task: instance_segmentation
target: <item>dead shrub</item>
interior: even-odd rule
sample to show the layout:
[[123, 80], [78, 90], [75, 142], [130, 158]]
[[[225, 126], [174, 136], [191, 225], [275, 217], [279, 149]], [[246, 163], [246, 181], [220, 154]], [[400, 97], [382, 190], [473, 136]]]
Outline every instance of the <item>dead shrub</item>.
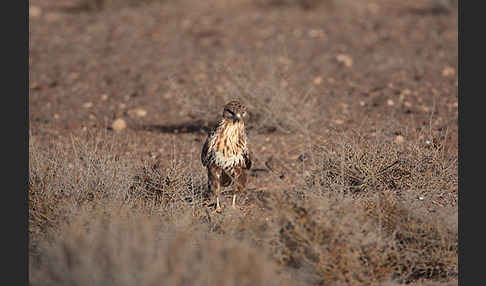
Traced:
[[[341, 136], [342, 142], [332, 143], [315, 147], [313, 151], [313, 165], [306, 178], [307, 186], [317, 193], [338, 192], [360, 196], [365, 196], [370, 194], [389, 190], [397, 192], [412, 192], [419, 196], [437, 197], [439, 199], [455, 198], [458, 181], [457, 176], [457, 158], [440, 148], [429, 148], [416, 142], [400, 145], [383, 138], [366, 138], [358, 136], [352, 139]], [[448, 200], [446, 204], [455, 205], [455, 201]]]
[[[214, 84], [218, 87], [209, 87], [205, 90], [201, 90], [204, 96], [196, 99], [186, 96], [182, 96], [193, 108], [193, 117], [202, 119], [212, 125], [220, 118], [223, 106], [227, 102], [234, 99], [238, 99], [248, 107], [249, 117], [245, 124], [250, 131], [254, 130], [258, 133], [268, 133], [277, 132], [288, 134], [305, 131], [316, 119], [312, 114], [314, 98], [313, 88], [308, 86], [303, 89], [298, 85], [290, 85], [292, 78], [292, 73], [289, 69], [288, 64], [289, 58], [283, 57], [263, 60], [262, 65], [263, 72], [257, 74], [254, 67], [243, 61], [239, 61], [236, 66], [230, 64], [222, 65], [215, 69], [214, 74], [219, 80]], [[301, 112], [304, 108], [308, 112]], [[183, 94], [184, 90], [178, 91]]]
[[412, 282], [425, 279], [439, 281], [457, 279], [457, 228], [448, 226], [448, 221], [427, 218], [412, 208], [409, 201], [398, 200], [396, 196], [387, 191], [387, 195], [377, 195], [359, 200], [333, 195], [309, 201], [303, 201], [292, 195], [287, 196], [275, 195], [275, 206], [276, 214], [272, 228], [275, 232], [274, 239], [269, 243], [273, 248], [274, 258], [291, 270], [307, 272], [309, 283], [320, 283], [324, 285], [374, 285], [386, 281]]
[[107, 134], [88, 134], [86, 138], [72, 137], [69, 144], [46, 147], [38, 143], [33, 137], [30, 141], [29, 153], [29, 231], [31, 238], [31, 243], [35, 244], [38, 238], [50, 228], [56, 227], [64, 220], [68, 219], [77, 208], [87, 203], [95, 203], [101, 199], [124, 199], [124, 193], [128, 191], [131, 181], [132, 173], [135, 169], [128, 157], [122, 157], [116, 152], [122, 141], [118, 141], [116, 137], [112, 137]]
[[163, 283], [181, 285], [258, 285], [291, 281], [311, 285], [373, 285], [387, 282], [414, 283], [421, 280], [446, 281], [457, 279], [458, 251], [457, 223], [451, 223], [451, 218], [457, 218], [457, 208], [450, 208], [451, 214], [439, 213], [431, 218], [414, 195], [424, 192], [438, 193], [457, 184], [455, 160], [438, 148], [426, 148], [414, 143], [398, 145], [390, 141], [364, 140], [339, 137], [340, 144], [332, 142], [312, 150], [306, 185], [294, 184], [291, 188], [260, 191], [255, 195], [255, 205], [248, 206], [244, 213], [210, 214], [205, 204], [205, 176], [185, 161], [174, 158], [166, 168], [161, 168], [155, 162], [135, 160], [120, 153], [120, 144], [126, 144], [116, 135], [87, 134], [87, 138], [71, 138], [68, 144], [48, 149], [31, 139], [29, 181], [29, 216], [31, 243], [31, 285], [67, 284], [122, 285]]
[[457, 228], [448, 226], [449, 221], [445, 220], [445, 216], [438, 220], [413, 211], [410, 206], [410, 202], [399, 201], [387, 192], [376, 197], [371, 205], [365, 204], [367, 215], [373, 219], [381, 232], [386, 238], [391, 240], [388, 260], [394, 267], [393, 277], [402, 282], [410, 282], [419, 279], [428, 279], [437, 280], [457, 277], [458, 272], [458, 237]]
[[133, 205], [138, 203], [145, 208], [172, 213], [175, 211], [180, 211], [188, 207], [196, 208], [197, 207], [203, 207], [208, 197], [206, 191], [207, 191], [205, 179], [201, 174], [196, 175], [194, 170], [189, 170], [187, 166], [183, 161], [177, 160], [173, 160], [168, 168], [162, 169], [155, 162], [146, 162], [140, 169], [137, 175], [133, 176], [133, 183], [130, 187], [126, 200]]
[[212, 285], [286, 285], [276, 272], [277, 268], [273, 262], [268, 259], [265, 253], [240, 241], [215, 235], [209, 236], [204, 232], [195, 228], [181, 230], [175, 225], [161, 219], [157, 216], [149, 216], [107, 201], [104, 208], [92, 208], [79, 214], [72, 223], [63, 225], [57, 232], [56, 238], [50, 243], [44, 243], [41, 248], [42, 258], [32, 264], [30, 281], [32, 285]]

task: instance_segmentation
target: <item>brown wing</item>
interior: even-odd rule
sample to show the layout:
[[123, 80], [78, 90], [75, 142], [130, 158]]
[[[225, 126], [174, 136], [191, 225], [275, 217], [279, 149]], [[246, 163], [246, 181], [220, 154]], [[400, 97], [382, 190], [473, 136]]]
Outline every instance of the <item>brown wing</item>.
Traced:
[[252, 164], [252, 158], [253, 156], [251, 151], [246, 151], [248, 152], [243, 153], [243, 157], [245, 161], [245, 165], [244, 168], [249, 170], [251, 168]]
[[202, 149], [201, 156], [201, 161], [203, 165], [203, 166], [207, 167], [209, 163], [209, 152], [208, 154], [209, 149], [209, 145], [210, 135], [208, 135]]
[[201, 156], [201, 161], [203, 165], [203, 166], [207, 167], [209, 165], [211, 153], [210, 155], [209, 144], [209, 143], [212, 137], [216, 135], [215, 134], [217, 127], [220, 124], [218, 123], [217, 125], [208, 132], [208, 135], [202, 149]]

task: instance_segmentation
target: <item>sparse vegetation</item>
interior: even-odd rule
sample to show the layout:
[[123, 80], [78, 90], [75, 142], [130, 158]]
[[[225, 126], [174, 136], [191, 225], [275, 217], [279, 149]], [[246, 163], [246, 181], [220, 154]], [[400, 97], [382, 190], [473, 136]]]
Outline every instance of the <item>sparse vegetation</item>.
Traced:
[[[457, 27], [451, 24], [454, 13], [429, 13], [435, 2], [371, 1], [212, 1], [209, 6], [187, 1], [142, 1], [135, 6], [131, 0], [82, 1], [84, 10], [43, 18], [51, 9], [43, 1], [33, 0], [29, 4], [43, 6], [31, 18], [30, 76], [29, 209], [29, 285], [458, 285], [458, 229], [457, 78], [454, 66], [457, 60]], [[228, 208], [232, 193], [231, 188], [223, 190], [223, 214], [217, 214], [206, 196], [206, 174], [199, 160], [203, 139], [226, 101], [238, 97], [249, 108], [249, 143], [255, 156], [248, 189], [238, 197], [238, 211]], [[110, 128], [114, 119], [123, 119], [123, 128]]]
[[96, 135], [89, 138], [72, 140], [72, 145], [63, 149], [40, 150], [35, 141], [30, 144], [30, 217], [31, 255], [35, 258], [31, 268], [33, 285], [44, 285], [77, 283], [103, 285], [131, 285], [136, 282], [145, 285], [164, 281], [178, 285], [268, 285], [269, 279], [279, 285], [303, 280], [312, 283], [358, 285], [380, 283], [386, 281], [414, 282], [418, 279], [446, 280], [457, 277], [458, 250], [457, 229], [457, 209], [441, 209], [438, 216], [428, 217], [423, 206], [417, 200], [417, 196], [426, 189], [431, 194], [454, 186], [454, 167], [442, 168], [450, 159], [438, 156], [443, 160], [426, 166], [435, 174], [432, 178], [423, 176], [421, 166], [407, 160], [420, 161], [429, 150], [421, 149], [422, 153], [407, 153], [406, 158], [395, 158], [403, 147], [370, 141], [358, 143], [341, 140], [342, 153], [315, 148], [315, 165], [309, 165], [307, 183], [297, 184], [291, 189], [280, 189], [254, 194], [257, 208], [251, 208], [247, 203], [244, 217], [227, 212], [223, 215], [214, 214], [204, 201], [203, 192], [205, 184], [204, 174], [199, 171], [188, 169], [183, 161], [175, 159], [168, 168], [162, 169], [153, 162], [134, 163], [133, 159], [108, 152], [119, 148], [120, 141], [109, 135]]

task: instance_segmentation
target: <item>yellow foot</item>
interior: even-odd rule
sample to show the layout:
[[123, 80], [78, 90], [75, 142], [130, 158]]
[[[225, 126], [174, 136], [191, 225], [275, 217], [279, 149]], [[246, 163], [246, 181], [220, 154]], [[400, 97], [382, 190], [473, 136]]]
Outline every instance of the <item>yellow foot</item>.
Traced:
[[214, 210], [218, 213], [221, 213], [222, 212], [222, 208], [219, 201], [219, 197], [217, 197], [216, 208], [216, 210]]
[[233, 195], [232, 203], [232, 207], [233, 209], [237, 209], [236, 204], [236, 194]]

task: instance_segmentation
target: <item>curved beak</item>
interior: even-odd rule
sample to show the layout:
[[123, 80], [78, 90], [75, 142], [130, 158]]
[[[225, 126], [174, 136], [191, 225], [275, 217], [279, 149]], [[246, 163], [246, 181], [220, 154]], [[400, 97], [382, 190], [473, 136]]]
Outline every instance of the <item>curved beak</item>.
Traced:
[[241, 115], [242, 114], [238, 113], [235, 115], [235, 119], [238, 121], [242, 120], [241, 119]]

